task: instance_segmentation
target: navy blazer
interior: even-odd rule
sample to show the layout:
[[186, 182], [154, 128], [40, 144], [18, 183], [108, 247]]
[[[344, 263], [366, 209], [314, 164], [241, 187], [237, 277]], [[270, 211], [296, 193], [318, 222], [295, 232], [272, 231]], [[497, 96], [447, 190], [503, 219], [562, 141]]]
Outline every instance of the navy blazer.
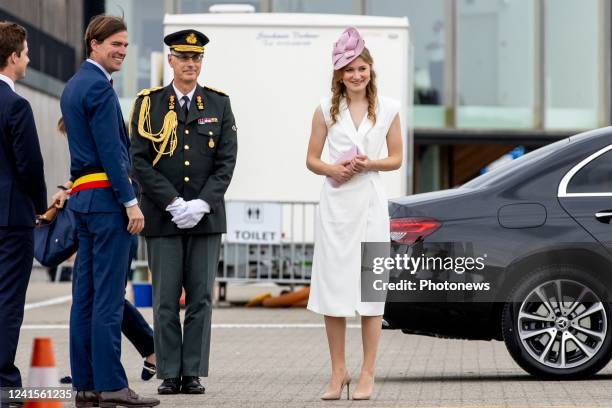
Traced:
[[4, 82], [0, 80], [0, 227], [33, 227], [35, 219], [35, 214], [43, 214], [47, 208], [47, 197], [42, 156], [32, 110], [28, 101], [18, 95]]
[[84, 60], [79, 70], [67, 83], [60, 99], [60, 105], [66, 129], [71, 159], [71, 176], [76, 179], [85, 172], [106, 172], [112, 188], [96, 188], [77, 192], [69, 201], [69, 208], [82, 213], [126, 211], [123, 204], [135, 199], [135, 194], [127, 173], [131, 165], [129, 153], [129, 140], [117, 96], [106, 76], [98, 67]]

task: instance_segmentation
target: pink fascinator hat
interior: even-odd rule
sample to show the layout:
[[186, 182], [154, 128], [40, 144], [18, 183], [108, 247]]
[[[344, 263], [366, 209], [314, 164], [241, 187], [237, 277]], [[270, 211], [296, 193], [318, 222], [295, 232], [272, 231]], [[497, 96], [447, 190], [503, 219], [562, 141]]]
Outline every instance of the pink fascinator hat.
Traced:
[[332, 60], [335, 71], [344, 67], [360, 56], [365, 47], [365, 43], [359, 32], [353, 27], [347, 27], [341, 35], [338, 40], [334, 45], [332, 55]]

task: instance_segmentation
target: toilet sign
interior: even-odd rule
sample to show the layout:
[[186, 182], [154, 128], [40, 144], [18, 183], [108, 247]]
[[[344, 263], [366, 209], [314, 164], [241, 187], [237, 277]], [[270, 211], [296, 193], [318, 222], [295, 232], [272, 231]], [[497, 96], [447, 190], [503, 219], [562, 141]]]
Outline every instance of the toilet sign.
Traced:
[[280, 244], [281, 240], [281, 229], [282, 211], [281, 204], [268, 202], [234, 201], [230, 201], [226, 203], [227, 217], [227, 225], [226, 242], [231, 243], [254, 244]]

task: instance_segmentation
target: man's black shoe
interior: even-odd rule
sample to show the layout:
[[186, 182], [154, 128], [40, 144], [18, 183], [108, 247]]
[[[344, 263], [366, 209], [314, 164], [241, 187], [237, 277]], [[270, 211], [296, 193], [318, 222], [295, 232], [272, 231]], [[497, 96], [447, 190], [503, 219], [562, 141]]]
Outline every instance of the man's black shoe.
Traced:
[[94, 407], [99, 407], [99, 393], [95, 391], [78, 391], [75, 397], [75, 405], [77, 408]]
[[181, 392], [185, 394], [204, 394], [205, 388], [201, 385], [199, 377], [193, 376], [182, 376], [182, 387]]
[[162, 384], [158, 388], [158, 394], [162, 395], [177, 394], [180, 392], [180, 387], [181, 383], [180, 378], [169, 378], [163, 380]]

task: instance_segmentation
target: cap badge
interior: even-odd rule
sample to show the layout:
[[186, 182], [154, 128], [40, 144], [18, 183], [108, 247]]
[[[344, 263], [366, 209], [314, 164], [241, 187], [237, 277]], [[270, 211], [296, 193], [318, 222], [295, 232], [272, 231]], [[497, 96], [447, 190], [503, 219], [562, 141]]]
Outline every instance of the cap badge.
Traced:
[[186, 42], [191, 45], [193, 45], [197, 43], [197, 39], [194, 33], [190, 33], [186, 38]]

